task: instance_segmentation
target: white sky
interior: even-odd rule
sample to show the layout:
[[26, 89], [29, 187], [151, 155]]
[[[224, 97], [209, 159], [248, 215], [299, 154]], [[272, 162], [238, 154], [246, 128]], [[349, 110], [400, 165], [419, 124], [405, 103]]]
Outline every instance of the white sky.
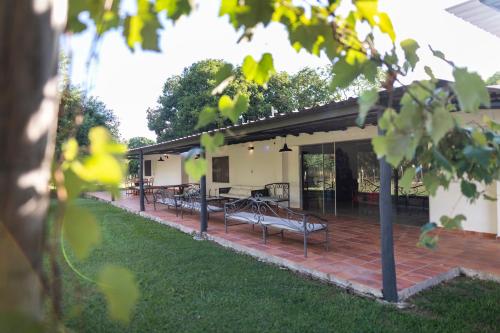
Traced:
[[[223, 59], [234, 64], [241, 64], [245, 55], [250, 54], [257, 58], [266, 51], [273, 54], [276, 69], [293, 73], [306, 66], [316, 67], [326, 65], [328, 59], [314, 57], [303, 52], [297, 53], [290, 47], [285, 30], [279, 25], [272, 24], [266, 28], [258, 29], [252, 43], [236, 44], [238, 35], [228, 23], [226, 18], [217, 18], [219, 1], [211, 0], [198, 1], [198, 9], [188, 17], [180, 19], [175, 26], [169, 24], [161, 35], [161, 53], [137, 51], [131, 54], [119, 32], [111, 32], [104, 37], [99, 50], [99, 60], [89, 73], [86, 68], [92, 34], [89, 32], [71, 37], [67, 42], [72, 52], [73, 62], [71, 73], [73, 83], [92, 88], [89, 93], [98, 97], [120, 118], [122, 135], [125, 140], [135, 136], [144, 136], [155, 139], [155, 134], [147, 129], [146, 108], [155, 106], [165, 81], [169, 76], [178, 74], [186, 67], [197, 61], [209, 58]], [[500, 39], [446, 12], [445, 9], [465, 0], [380, 0], [380, 8], [389, 13], [394, 25], [398, 41], [411, 37], [417, 40], [422, 48], [419, 54], [422, 60], [421, 65], [417, 70], [416, 76], [422, 75], [423, 64], [432, 66], [436, 76], [446, 79], [452, 78], [449, 67], [439, 60], [433, 58], [428, 51], [427, 44], [446, 53], [447, 57], [458, 65], [468, 67], [487, 77], [500, 69]]]

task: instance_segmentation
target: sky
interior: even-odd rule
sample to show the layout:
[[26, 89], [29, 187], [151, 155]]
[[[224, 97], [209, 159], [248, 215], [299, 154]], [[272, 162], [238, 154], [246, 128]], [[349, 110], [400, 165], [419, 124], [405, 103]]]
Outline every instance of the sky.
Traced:
[[[298, 53], [290, 46], [286, 32], [282, 26], [275, 24], [257, 29], [253, 41], [237, 44], [239, 36], [228, 22], [227, 17], [218, 18], [219, 0], [198, 0], [196, 10], [188, 17], [183, 17], [174, 25], [167, 23], [160, 37], [161, 53], [137, 50], [133, 53], [127, 48], [120, 32], [110, 32], [105, 35], [100, 44], [98, 52], [99, 58], [89, 69], [86, 65], [93, 36], [92, 31], [64, 38], [63, 47], [73, 60], [70, 70], [71, 82], [89, 90], [88, 94], [96, 96], [115, 112], [120, 121], [120, 131], [123, 139], [139, 136], [155, 139], [155, 134], [147, 128], [146, 109], [155, 106], [167, 78], [181, 73], [184, 68], [197, 61], [209, 58], [222, 59], [234, 64], [241, 64], [244, 57], [249, 54], [258, 59], [265, 51], [273, 54], [276, 70], [294, 73], [306, 66], [315, 67], [327, 65], [330, 61], [325, 57], [316, 57], [303, 52]], [[445, 11], [448, 7], [464, 2], [464, 0], [380, 0], [379, 8], [388, 13], [392, 20], [396, 32], [397, 42], [407, 38], [413, 38], [421, 45], [419, 55], [422, 60], [411, 79], [424, 77], [423, 65], [430, 65], [438, 78], [451, 79], [451, 68], [430, 54], [427, 45], [444, 52], [448, 58], [460, 66], [466, 66], [487, 78], [500, 69], [500, 39], [464, 21]], [[382, 38], [381, 48], [386, 47]]]

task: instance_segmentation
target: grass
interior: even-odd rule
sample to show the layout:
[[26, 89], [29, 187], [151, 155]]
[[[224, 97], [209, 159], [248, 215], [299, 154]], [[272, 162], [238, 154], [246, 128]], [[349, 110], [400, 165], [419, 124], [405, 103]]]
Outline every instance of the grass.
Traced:
[[399, 310], [372, 300], [350, 294], [339, 288], [308, 279], [277, 267], [262, 263], [250, 257], [234, 253], [208, 241], [199, 242], [178, 231], [123, 211], [110, 205], [91, 200], [81, 199], [80, 204], [93, 211], [98, 217], [103, 229], [103, 244], [85, 261], [76, 263], [77, 268], [92, 277], [104, 263], [116, 263], [127, 267], [135, 273], [142, 295], [128, 327], [112, 321], [108, 317], [104, 299], [92, 284], [78, 279], [68, 268], [64, 268], [65, 324], [79, 332], [325, 332], [497, 332], [500, 328], [500, 284], [460, 278], [425, 292], [410, 300], [413, 308], [405, 310]]

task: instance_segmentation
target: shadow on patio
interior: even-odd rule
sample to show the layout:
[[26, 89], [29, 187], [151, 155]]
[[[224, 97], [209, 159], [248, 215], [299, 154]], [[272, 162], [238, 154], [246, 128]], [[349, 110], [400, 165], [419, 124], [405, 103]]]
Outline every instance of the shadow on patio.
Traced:
[[[315, 246], [315, 238], [319, 241], [323, 239], [321, 235], [312, 235], [307, 259], [303, 255], [303, 236], [286, 232], [283, 240], [278, 236], [270, 236], [266, 244], [262, 244], [262, 231], [257, 226], [254, 231], [250, 225], [241, 225], [230, 227], [227, 234], [224, 230], [223, 213], [212, 213], [208, 225], [207, 238], [229, 248], [290, 269], [352, 290], [356, 292], [381, 298], [382, 279], [380, 260], [380, 232], [378, 223], [355, 218], [341, 217], [329, 217], [329, 230], [330, 250], [326, 251], [323, 244]], [[500, 241], [469, 233], [441, 230], [438, 248], [434, 251], [415, 247], [420, 232], [418, 227], [395, 224], [394, 229], [394, 241], [398, 292], [400, 301], [428, 287], [461, 274], [500, 281]], [[188, 233], [199, 232], [199, 214], [185, 214], [184, 218], [176, 217], [175, 211], [160, 205], [155, 211], [152, 204], [146, 204], [146, 211], [139, 213], [139, 198], [134, 196], [129, 197], [123, 196], [112, 204]], [[88, 195], [110, 203], [111, 198], [108, 193], [96, 192]]]

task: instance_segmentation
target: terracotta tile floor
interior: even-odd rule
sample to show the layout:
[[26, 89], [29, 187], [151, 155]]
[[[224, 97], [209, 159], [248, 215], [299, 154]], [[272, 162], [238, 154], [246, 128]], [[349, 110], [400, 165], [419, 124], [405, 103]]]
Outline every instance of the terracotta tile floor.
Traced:
[[[257, 255], [272, 262], [285, 265], [295, 270], [311, 273], [319, 278], [324, 277], [331, 282], [346, 286], [359, 291], [380, 297], [382, 285], [381, 281], [379, 224], [348, 217], [329, 217], [330, 226], [329, 230], [330, 250], [326, 252], [323, 245], [314, 245], [314, 237], [321, 241], [323, 234], [312, 235], [307, 258], [303, 257], [303, 241], [300, 235], [285, 232], [284, 241], [278, 236], [270, 236], [267, 244], [263, 244], [261, 230], [257, 226], [254, 231], [250, 225], [242, 225], [230, 227], [228, 233], [224, 233], [223, 214], [211, 214], [208, 226], [208, 235], [220, 243], [254, 255], [256, 250], [264, 255]], [[441, 230], [438, 249], [433, 251], [416, 247], [420, 229], [414, 226], [394, 225], [394, 239], [398, 290], [401, 299], [440, 281], [440, 277], [451, 271], [467, 270], [470, 275], [480, 273], [483, 277], [500, 281], [500, 241], [470, 234]], [[176, 217], [174, 211], [161, 206], [155, 211], [152, 204], [146, 204], [146, 216], [160, 219], [176, 226], [183, 226], [185, 231], [199, 231], [199, 214], [185, 215], [183, 219]], [[113, 204], [136, 212], [140, 211], [138, 197], [123, 197]], [[106, 193], [91, 193], [99, 199], [109, 201], [111, 197]]]

